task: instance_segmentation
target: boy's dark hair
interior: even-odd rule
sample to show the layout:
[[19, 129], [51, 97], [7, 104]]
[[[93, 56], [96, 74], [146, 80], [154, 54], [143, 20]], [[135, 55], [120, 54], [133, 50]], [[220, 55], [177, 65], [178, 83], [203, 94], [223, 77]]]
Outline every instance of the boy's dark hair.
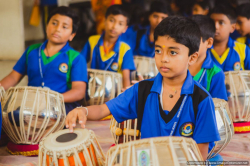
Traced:
[[198, 5], [204, 10], [208, 9], [209, 11], [210, 7], [210, 6], [207, 0], [202, 0], [204, 1], [197, 1], [193, 4], [195, 5], [196, 3]]
[[191, 16], [191, 19], [196, 22], [197, 25], [199, 26], [201, 34], [202, 40], [204, 42], [210, 37], [214, 38], [215, 32], [215, 24], [213, 20], [209, 17], [204, 15], [193, 15], [195, 16]]
[[64, 6], [59, 6], [61, 7], [58, 7], [51, 12], [48, 18], [47, 24], [48, 22], [49, 24], [50, 19], [55, 15], [57, 14], [67, 16], [71, 18], [72, 20], [73, 27], [72, 29], [72, 33], [75, 33], [77, 31], [79, 24], [79, 17], [77, 13], [75, 11], [68, 7]]
[[155, 12], [161, 13], [168, 14], [169, 17], [171, 14], [171, 9], [169, 4], [164, 1], [153, 1], [150, 6], [149, 15], [150, 15]]
[[129, 15], [126, 11], [124, 6], [122, 5], [112, 5], [109, 7], [108, 8], [106, 12], [105, 17], [106, 19], [109, 15], [113, 14], [111, 15], [122, 15], [127, 18], [127, 24], [129, 21]]
[[237, 7], [237, 15], [239, 16], [246, 17], [248, 20], [250, 17], [250, 3], [244, 3], [246, 4], [241, 4], [241, 5]]
[[210, 14], [210, 15], [213, 14], [223, 14], [227, 16], [231, 23], [236, 23], [236, 18], [237, 18], [235, 9], [230, 5], [222, 4], [218, 4], [220, 5], [215, 6], [212, 10]]
[[201, 39], [201, 35], [199, 27], [194, 21], [189, 18], [187, 18], [179, 16], [170, 16], [161, 21], [155, 29], [154, 32], [154, 41], [156, 41], [157, 40], [159, 36], [168, 36], [172, 38], [178, 43], [184, 45], [189, 48], [189, 56], [193, 54], [199, 50], [200, 41]]

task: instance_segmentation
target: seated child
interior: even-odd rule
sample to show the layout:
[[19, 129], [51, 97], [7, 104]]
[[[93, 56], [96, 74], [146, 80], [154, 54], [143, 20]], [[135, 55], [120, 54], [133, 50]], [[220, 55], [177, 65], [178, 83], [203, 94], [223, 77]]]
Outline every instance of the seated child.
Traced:
[[93, 69], [98, 69], [102, 70], [118, 72], [123, 75], [123, 86], [127, 88], [130, 84], [130, 71], [135, 69], [132, 50], [131, 50], [130, 46], [121, 39], [121, 34], [125, 32], [127, 28], [128, 19], [128, 15], [121, 5], [113, 5], [108, 8], [106, 13], [105, 28], [105, 32], [101, 35], [95, 35], [90, 37], [81, 52], [81, 53], [88, 63], [88, 66]]
[[150, 7], [149, 15], [148, 19], [150, 23], [150, 26], [146, 28], [138, 30], [135, 34], [128, 36], [126, 36], [130, 38], [127, 40], [131, 47], [133, 51], [133, 55], [143, 56], [150, 57], [154, 57], [155, 54], [154, 49], [154, 30], [156, 27], [162, 20], [170, 15], [170, 8], [165, 2], [161, 1], [153, 1]]
[[192, 8], [192, 15], [207, 15], [209, 12], [209, 4], [207, 0], [199, 1], [197, 0], [194, 4]]
[[24, 75], [28, 75], [28, 86], [42, 87], [46, 87], [63, 94], [65, 104], [67, 113], [74, 108], [79, 105], [77, 102], [85, 97], [85, 93], [87, 78], [87, 65], [85, 60], [79, 53], [69, 46], [68, 41], [72, 41], [76, 33], [78, 26], [78, 15], [71, 9], [67, 7], [59, 7], [52, 11], [48, 19], [47, 27], [46, 31], [48, 40], [41, 44], [35, 44], [28, 47], [14, 67], [12, 72], [0, 81], [0, 84], [6, 89], [16, 85], [20, 82]]
[[235, 27], [236, 18], [236, 14], [234, 10], [231, 6], [223, 5], [222, 4], [217, 6], [213, 9], [211, 13], [210, 18], [212, 18], [215, 23], [215, 28], [216, 30], [214, 40], [214, 44], [212, 48], [207, 52], [211, 52], [212, 58], [216, 65], [220, 67], [225, 73], [225, 71], [240, 70], [246, 70], [250, 69], [250, 49], [244, 44], [239, 43], [233, 40], [229, 35], [234, 31]]
[[194, 80], [198, 81], [210, 94], [213, 98], [218, 98], [222, 99], [227, 100], [227, 95], [225, 83], [225, 76], [222, 70], [217, 66], [216, 66], [211, 57], [210, 53], [207, 54], [207, 49], [211, 48], [213, 44], [213, 39], [215, 32], [215, 26], [213, 20], [207, 16], [199, 15], [195, 15], [190, 18], [195, 21], [199, 27], [201, 32], [201, 41], [199, 49], [199, 53], [198, 60], [193, 65], [189, 66], [189, 70], [192, 76], [193, 75], [194, 76]]
[[240, 5], [237, 9], [237, 14], [236, 29], [241, 35], [242, 37], [237, 38], [237, 40], [238, 42], [246, 44], [248, 46], [250, 46], [250, 11], [250, 3]]
[[181, 136], [193, 138], [197, 143], [204, 160], [206, 160], [209, 150], [209, 143], [220, 140], [216, 122], [214, 106], [212, 99], [208, 92], [198, 83], [194, 81], [187, 67], [193, 64], [197, 61], [201, 35], [198, 25], [189, 18], [172, 16], [163, 20], [156, 28], [154, 32], [155, 50], [155, 57], [156, 65], [159, 71], [158, 75], [154, 78], [137, 83], [115, 98], [102, 105], [98, 105], [81, 108], [76, 108], [69, 113], [66, 118], [66, 126], [72, 132], [76, 124], [76, 118], [84, 129], [86, 120], [98, 120], [112, 113], [115, 119], [119, 122], [129, 119], [138, 118], [138, 128], [141, 132], [141, 139], [145, 138], [165, 136]]

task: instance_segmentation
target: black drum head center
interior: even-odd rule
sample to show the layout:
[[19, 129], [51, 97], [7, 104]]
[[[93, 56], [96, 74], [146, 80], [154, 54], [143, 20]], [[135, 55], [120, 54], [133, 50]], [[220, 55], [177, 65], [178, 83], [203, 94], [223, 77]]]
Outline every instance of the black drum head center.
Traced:
[[75, 133], [67, 133], [63, 134], [57, 137], [56, 140], [56, 141], [60, 143], [69, 142], [77, 138], [77, 134]]

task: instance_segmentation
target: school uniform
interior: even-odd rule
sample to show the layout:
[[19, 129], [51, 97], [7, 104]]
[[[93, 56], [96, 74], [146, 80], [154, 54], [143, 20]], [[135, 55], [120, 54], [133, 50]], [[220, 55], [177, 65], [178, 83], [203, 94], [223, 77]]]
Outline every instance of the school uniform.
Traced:
[[216, 66], [211, 57], [210, 53], [208, 53], [203, 63], [200, 71], [194, 76], [194, 80], [198, 82], [209, 92], [213, 99], [214, 98], [218, 98], [223, 99], [227, 101], [228, 100], [227, 95], [227, 93], [225, 83], [225, 75], [221, 69], [217, 66]]
[[[157, 137], [162, 136], [168, 136], [172, 133], [173, 136], [177, 136], [192, 137], [198, 144], [208, 142], [210, 143], [209, 150], [214, 146], [214, 141], [220, 140], [216, 122], [214, 106], [211, 96], [208, 93], [200, 84], [193, 80], [193, 78], [189, 72], [187, 72], [187, 76], [181, 90], [181, 96], [171, 111], [163, 110], [160, 101], [160, 96], [162, 88], [162, 81], [163, 77], [160, 73], [154, 78], [142, 81], [136, 84], [121, 94], [116, 98], [109, 101], [106, 104], [114, 117], [119, 123], [125, 120], [130, 119], [138, 118], [141, 123], [139, 128], [141, 132], [141, 138]], [[177, 122], [176, 128], [172, 132], [173, 125]], [[143, 94], [148, 91], [147, 95]], [[145, 97], [145, 100], [141, 99]], [[180, 115], [178, 120], [178, 114]]]
[[237, 42], [245, 44], [250, 47], [250, 36], [248, 35], [244, 37], [240, 37], [236, 39]]
[[90, 37], [81, 52], [81, 53], [86, 60], [89, 64], [90, 68], [110, 71], [122, 73], [122, 70], [128, 69], [129, 70], [135, 70], [135, 66], [133, 58], [133, 54], [131, 49], [129, 45], [122, 40], [120, 36], [117, 40], [112, 51], [109, 52], [107, 56], [105, 53], [103, 44], [104, 40], [104, 34], [100, 35], [95, 35]]
[[250, 68], [250, 48], [246, 46], [246, 45], [233, 40], [229, 36], [228, 46], [227, 44], [228, 47], [225, 52], [221, 56], [217, 54], [213, 47], [207, 51], [211, 53], [211, 56], [216, 65], [220, 67], [224, 72], [229, 71], [231, 71], [236, 70], [234, 71], [243, 70], [249, 70]]
[[[28, 47], [16, 64], [13, 69], [17, 72], [23, 75], [28, 75], [28, 86], [33, 86], [37, 87], [44, 86], [50, 88], [50, 89], [60, 93], [64, 93], [70, 90], [72, 86], [72, 82], [77, 81], [82, 81], [87, 83], [88, 79], [87, 78], [87, 67], [85, 59], [80, 55], [80, 53], [71, 48], [68, 43], [56, 54], [50, 57], [47, 57], [44, 52], [44, 50], [48, 41], [47, 40], [42, 44], [35, 44]], [[75, 102], [70, 105], [75, 105]], [[68, 112], [71, 110], [65, 110]]]

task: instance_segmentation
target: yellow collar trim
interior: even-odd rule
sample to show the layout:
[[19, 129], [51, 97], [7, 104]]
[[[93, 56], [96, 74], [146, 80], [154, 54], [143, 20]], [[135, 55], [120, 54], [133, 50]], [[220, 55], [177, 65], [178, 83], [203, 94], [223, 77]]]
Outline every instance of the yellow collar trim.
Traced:
[[230, 48], [225, 49], [227, 50], [221, 55], [223, 56], [219, 56], [215, 50], [213, 49], [211, 49], [211, 51], [216, 60], [221, 64], [223, 64], [228, 55], [228, 54], [230, 50]]
[[106, 61], [112, 57], [115, 53], [113, 50], [111, 51], [107, 54], [105, 54], [104, 47], [105, 46], [101, 46], [99, 47], [100, 53], [100, 55], [103, 62]]

